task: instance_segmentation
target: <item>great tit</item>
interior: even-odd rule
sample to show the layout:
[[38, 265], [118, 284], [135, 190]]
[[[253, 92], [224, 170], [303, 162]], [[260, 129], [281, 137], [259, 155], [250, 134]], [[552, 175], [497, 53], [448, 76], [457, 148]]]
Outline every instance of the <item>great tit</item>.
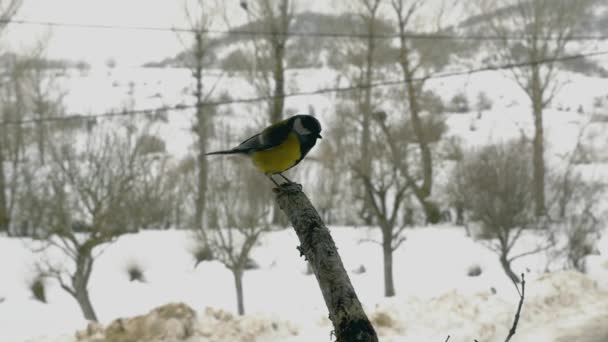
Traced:
[[285, 120], [281, 121], [266, 128], [261, 132], [251, 137], [232, 149], [207, 153], [207, 155], [215, 155], [238, 154], [249, 156], [252, 160], [254, 165], [267, 176], [278, 186], [277, 182], [270, 176], [277, 174], [290, 183], [292, 182], [281, 173], [298, 164], [314, 146], [316, 143], [317, 139], [323, 139], [320, 133], [322, 129], [318, 120], [314, 117], [310, 115], [295, 115]]

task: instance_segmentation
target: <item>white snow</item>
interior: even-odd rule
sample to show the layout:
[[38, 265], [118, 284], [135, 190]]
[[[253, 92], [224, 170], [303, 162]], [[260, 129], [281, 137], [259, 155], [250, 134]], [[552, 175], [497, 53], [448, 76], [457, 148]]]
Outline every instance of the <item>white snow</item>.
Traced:
[[[520, 297], [502, 271], [495, 254], [466, 236], [462, 228], [447, 225], [415, 228], [406, 232], [407, 240], [394, 255], [394, 271], [397, 296], [389, 299], [383, 297], [382, 253], [378, 245], [360, 240], [379, 239], [379, 232], [372, 228], [330, 227], [359, 298], [378, 327], [382, 341], [443, 341], [450, 334], [450, 341], [503, 341]], [[103, 324], [117, 318], [143, 314], [156, 307], [171, 302], [184, 302], [200, 312], [202, 330], [221, 330], [223, 325], [212, 314], [218, 310], [235, 312], [236, 302], [232, 274], [219, 262], [204, 262], [195, 268], [190, 252], [195, 239], [185, 230], [167, 230], [126, 235], [108, 247], [97, 261], [91, 278], [90, 289], [93, 304]], [[287, 229], [266, 234], [251, 256], [261, 268], [245, 272], [244, 284], [246, 316], [230, 328], [259, 331], [259, 341], [321, 341], [330, 339], [331, 324], [314, 276], [306, 275], [306, 265], [296, 249], [298, 242], [294, 232]], [[525, 272], [528, 285], [522, 319], [515, 341], [554, 341], [562, 331], [579, 332], [592, 321], [600, 319], [608, 326], [608, 239], [605, 230], [598, 244], [600, 254], [588, 257], [588, 276], [565, 272], [544, 273], [548, 260], [541, 254], [519, 259], [514, 264], [516, 272]], [[86, 326], [76, 302], [53, 281], [47, 281], [47, 305], [34, 301], [27, 285], [34, 276], [35, 255], [30, 240], [0, 237], [0, 341], [71, 341], [75, 331]], [[190, 70], [119, 68], [100, 68], [81, 73], [73, 71], [62, 79], [62, 86], [69, 90], [65, 99], [68, 112], [86, 114], [113, 110], [155, 108], [160, 106], [193, 103]], [[473, 108], [479, 92], [484, 91], [493, 102], [492, 109], [482, 112], [480, 118], [475, 108], [469, 113], [447, 115], [448, 135], [461, 138], [467, 148], [524, 136], [530, 138], [533, 126], [528, 98], [505, 73], [485, 72], [467, 76], [430, 80], [426, 86], [437, 92], [446, 103], [457, 93], [464, 92]], [[591, 114], [606, 110], [594, 107], [594, 99], [608, 95], [608, 80], [565, 73], [566, 83], [545, 115], [548, 165], [558, 168], [575, 147], [582, 128], [587, 130], [583, 142], [594, 149], [598, 158], [606, 158], [606, 122], [590, 122]], [[169, 154], [179, 160], [192, 152], [193, 136], [190, 132], [194, 109], [169, 111], [167, 124], [156, 125], [153, 131], [165, 140]], [[263, 124], [262, 104], [231, 104], [232, 112], [214, 116], [214, 124], [230, 126], [231, 140], [243, 139], [247, 130]], [[334, 94], [287, 97], [285, 110], [302, 113], [313, 107], [323, 124], [334, 118]], [[335, 86], [336, 72], [328, 69], [290, 71], [290, 91], [308, 91]], [[234, 100], [257, 96], [241, 75], [224, 75], [212, 70], [205, 87], [218, 82], [217, 93], [228, 93]], [[590, 164], [576, 166], [576, 170], [588, 181], [608, 183], [608, 160], [598, 160]], [[131, 263], [138, 264], [144, 269], [145, 283], [129, 282], [125, 268]], [[539, 237], [527, 233], [520, 248], [539, 244]], [[477, 277], [467, 277], [467, 269], [478, 265], [483, 273]], [[367, 269], [363, 274], [352, 272], [362, 265]], [[55, 253], [50, 253], [53, 262], [62, 262]], [[236, 340], [232, 334], [222, 335], [228, 341]], [[440, 168], [436, 173], [443, 178], [447, 171]], [[277, 321], [280, 329], [267, 328]], [[576, 113], [579, 105], [585, 113]]]
[[[371, 318], [380, 321], [383, 314], [388, 314], [395, 321], [389, 326], [379, 325], [379, 333], [384, 341], [433, 341], [451, 334], [454, 341], [469, 341], [475, 338], [486, 341], [498, 341], [508, 330], [518, 299], [517, 293], [500, 268], [496, 255], [481, 245], [466, 237], [462, 228], [443, 226], [412, 229], [406, 232], [408, 239], [395, 254], [395, 282], [397, 297], [384, 299], [381, 266], [381, 248], [375, 244], [360, 240], [380, 237], [376, 228], [331, 227], [332, 233], [359, 297]], [[203, 262], [194, 270], [194, 261], [189, 253], [193, 239], [188, 231], [169, 230], [165, 231], [148, 231], [123, 236], [107, 248], [96, 263], [90, 285], [92, 302], [102, 323], [107, 323], [116, 318], [143, 314], [156, 307], [169, 302], [184, 302], [200, 312], [201, 326], [211, 324], [209, 315], [204, 314], [205, 309], [234, 312], [236, 307], [233, 280], [230, 272], [218, 262]], [[313, 275], [306, 275], [306, 265], [296, 249], [297, 239], [291, 229], [267, 233], [252, 255], [261, 268], [246, 272], [244, 280], [247, 321], [260, 325], [276, 321], [282, 328], [280, 335], [272, 329], [262, 330], [260, 340], [309, 341], [327, 338], [331, 327], [323, 300]], [[0, 283], [0, 296], [6, 300], [0, 304], [0, 341], [20, 341], [32, 338], [36, 341], [70, 341], [74, 331], [87, 326], [75, 301], [50, 280], [47, 284], [48, 305], [36, 302], [27, 290], [26, 281], [31, 274], [35, 257], [28, 247], [33, 243], [28, 240], [0, 238], [0, 274], [5, 275]], [[543, 274], [544, 261], [541, 255], [524, 258], [515, 263], [516, 272], [525, 272], [528, 284], [518, 341], [525, 341], [526, 332], [553, 334], [555, 320], [577, 320], [584, 324], [595, 315], [608, 314], [608, 292], [597, 286], [593, 278], [608, 286], [608, 245], [605, 241], [600, 244], [601, 255], [589, 260], [592, 279], [574, 272]], [[136, 263], [144, 269], [145, 283], [129, 282], [125, 268], [130, 263]], [[483, 273], [477, 277], [467, 277], [467, 268], [479, 264]], [[362, 264], [368, 272], [359, 274], [352, 272]], [[535, 243], [536, 236], [527, 236], [528, 243]], [[492, 287], [498, 293], [491, 295]]]

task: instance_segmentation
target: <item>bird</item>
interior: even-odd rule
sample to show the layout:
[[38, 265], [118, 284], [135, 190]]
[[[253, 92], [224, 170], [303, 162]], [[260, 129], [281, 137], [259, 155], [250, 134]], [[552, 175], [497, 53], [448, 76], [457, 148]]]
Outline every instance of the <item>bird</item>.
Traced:
[[260, 132], [247, 139], [235, 147], [229, 150], [218, 151], [206, 153], [206, 155], [227, 155], [236, 154], [248, 156], [250, 157], [255, 167], [266, 175], [275, 185], [280, 186], [272, 177], [272, 175], [278, 175], [289, 183], [294, 183], [282, 174], [282, 173], [297, 165], [315, 145], [318, 139], [322, 139], [321, 132], [321, 124], [313, 115], [299, 114], [269, 126]]

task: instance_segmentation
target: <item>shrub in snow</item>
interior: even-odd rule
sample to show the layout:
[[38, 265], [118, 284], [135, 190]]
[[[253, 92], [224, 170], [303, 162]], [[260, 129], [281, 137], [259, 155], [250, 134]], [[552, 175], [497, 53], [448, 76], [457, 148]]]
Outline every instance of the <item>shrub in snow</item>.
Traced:
[[586, 257], [597, 253], [595, 243], [599, 237], [598, 224], [599, 223], [592, 215], [586, 214], [581, 215], [572, 215], [566, 224], [567, 250], [567, 257], [569, 266], [574, 268], [579, 271], [584, 273], [586, 270]]
[[481, 275], [482, 271], [481, 267], [478, 265], [471, 265], [468, 269], [467, 271], [467, 275], [470, 277], [476, 277], [480, 275]]
[[126, 270], [129, 280], [129, 281], [133, 282], [134, 281], [145, 282], [144, 270], [140, 264], [133, 262], [132, 262], [127, 265]]
[[195, 268], [202, 262], [214, 260], [213, 259], [213, 253], [212, 249], [201, 241], [199, 241], [196, 245], [191, 251], [191, 253], [195, 261], [194, 269]]
[[486, 111], [492, 109], [493, 105], [492, 101], [490, 99], [486, 93], [482, 91], [478, 94], [477, 99], [477, 103], [476, 105], [478, 112]]
[[466, 113], [470, 111], [470, 108], [468, 99], [465, 94], [461, 93], [458, 93], [451, 99], [450, 104], [450, 111], [458, 113]]
[[[96, 321], [97, 317], [89, 295], [89, 283], [101, 247], [105, 248], [123, 234], [150, 226], [155, 226], [166, 221], [161, 212], [169, 215], [169, 211], [158, 211], [158, 203], [164, 203], [167, 197], [164, 187], [168, 186], [167, 165], [165, 161], [142, 156], [136, 147], [132, 137], [140, 132], [133, 130], [134, 126], [127, 127], [106, 123], [96, 125], [81, 144], [58, 135], [57, 140], [63, 142], [50, 156], [47, 176], [39, 175], [42, 190], [29, 192], [27, 201], [36, 205], [36, 212], [40, 212], [39, 225], [48, 228], [40, 237], [42, 245], [41, 252], [52, 247], [58, 249], [65, 258], [61, 264], [52, 264], [45, 258], [41, 258], [38, 267], [47, 276], [56, 279], [63, 289], [77, 301], [86, 319]], [[83, 233], [73, 232], [71, 222], [82, 221]], [[56, 140], [54, 135], [48, 139]]]
[[250, 270], [259, 269], [260, 267], [258, 263], [254, 260], [250, 258], [249, 257], [245, 263], [244, 268], [246, 270]]
[[471, 214], [471, 219], [480, 223], [484, 235], [491, 239], [487, 243], [489, 248], [497, 253], [502, 267], [511, 280], [518, 282], [519, 278], [511, 268], [512, 261], [516, 259], [545, 249], [552, 244], [552, 239], [548, 239], [547, 245], [513, 255], [512, 251], [522, 234], [523, 230], [535, 221], [533, 209], [533, 184], [530, 149], [525, 140], [497, 145], [487, 146], [479, 150], [470, 152], [454, 169], [449, 186], [453, 199], [460, 201]]
[[244, 315], [245, 310], [244, 305], [243, 276], [245, 271], [253, 266], [250, 258], [250, 254], [254, 247], [259, 244], [260, 235], [269, 229], [273, 202], [270, 193], [267, 189], [267, 182], [261, 175], [250, 168], [240, 167], [236, 168], [223, 165], [226, 161], [220, 157], [209, 172], [214, 182], [209, 184], [209, 194], [213, 199], [215, 206], [215, 217], [217, 228], [207, 230], [206, 241], [213, 251], [214, 257], [228, 268], [233, 274], [237, 299], [237, 307], [239, 315]]
[[29, 286], [29, 288], [34, 298], [39, 301], [43, 303], [47, 303], [45, 285], [44, 277], [41, 275], [37, 275], [31, 282]]

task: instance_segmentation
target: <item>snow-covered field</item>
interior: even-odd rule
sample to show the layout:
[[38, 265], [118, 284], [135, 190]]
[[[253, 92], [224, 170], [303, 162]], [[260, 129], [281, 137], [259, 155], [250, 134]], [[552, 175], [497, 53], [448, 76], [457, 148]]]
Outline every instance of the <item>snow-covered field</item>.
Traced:
[[[144, 314], [156, 307], [170, 302], [184, 302], [199, 312], [199, 330], [212, 331], [212, 337], [198, 339], [205, 341], [245, 341], [244, 333], [255, 331], [258, 341], [329, 341], [332, 328], [314, 276], [306, 275], [306, 264], [298, 255], [296, 233], [288, 229], [266, 234], [251, 256], [260, 268], [246, 272], [244, 282], [246, 318], [220, 323], [214, 316], [217, 310], [236, 311], [236, 297], [231, 273], [219, 262], [203, 262], [195, 268], [190, 251], [194, 246], [194, 238], [185, 230], [149, 231], [124, 236], [105, 250], [95, 265], [90, 284], [91, 299], [101, 322], [105, 324], [117, 318]], [[451, 341], [503, 341], [510, 326], [519, 296], [499, 266], [498, 257], [480, 244], [467, 237], [460, 226], [430, 226], [407, 231], [407, 240], [395, 253], [395, 283], [397, 296], [389, 299], [383, 297], [381, 249], [375, 244], [359, 241], [379, 236], [374, 228], [332, 227], [332, 232], [358, 295], [379, 331], [382, 341], [444, 341], [449, 334]], [[528, 284], [522, 318], [515, 341], [554, 341], [571, 333], [575, 336], [600, 321], [599, 327], [591, 330], [599, 335], [608, 326], [608, 238], [605, 228], [598, 247], [600, 254], [588, 258], [588, 275], [566, 272], [545, 273], [547, 258], [541, 254], [519, 259], [514, 263], [516, 273], [525, 272]], [[0, 341], [73, 341], [74, 332], [87, 327], [76, 302], [53, 281], [47, 281], [47, 305], [34, 301], [27, 285], [34, 275], [35, 255], [29, 240], [0, 237]], [[100, 113], [110, 110], [152, 108], [170, 105], [192, 103], [190, 70], [124, 68], [92, 70], [81, 74], [75, 71], [61, 82], [68, 91], [65, 101], [69, 113]], [[457, 93], [465, 93], [473, 107], [478, 93], [484, 91], [493, 102], [492, 110], [446, 115], [447, 135], [461, 138], [465, 146], [476, 146], [531, 134], [533, 126], [528, 99], [514, 82], [500, 72], [486, 72], [467, 76], [428, 81], [428, 87], [436, 91], [446, 103]], [[547, 163], [556, 170], [575, 146], [581, 130], [585, 128], [584, 143], [595, 147], [598, 159], [595, 163], [576, 166], [587, 180], [608, 183], [607, 121], [591, 122], [592, 115], [607, 111], [594, 105], [601, 96], [608, 104], [608, 80], [567, 73], [567, 82], [546, 114]], [[192, 151], [193, 136], [190, 132], [193, 116], [193, 110], [169, 111], [167, 122], [155, 128], [167, 145], [167, 152], [178, 160]], [[334, 94], [286, 98], [286, 111], [303, 113], [312, 108], [324, 124], [334, 119]], [[289, 92], [308, 91], [335, 86], [336, 74], [330, 70], [291, 70]], [[238, 104], [230, 115], [215, 117], [237, 129], [235, 135], [263, 121], [259, 104]], [[217, 93], [226, 92], [234, 99], [254, 97], [251, 87], [238, 75], [211, 76], [209, 85], [219, 79]], [[134, 262], [144, 269], [145, 283], [129, 282], [126, 267]], [[483, 272], [477, 278], [466, 274], [472, 266], [479, 266]], [[536, 245], [537, 237], [525, 236], [525, 243]], [[305, 190], [314, 184], [303, 180]], [[438, 179], [444, 170], [439, 167]], [[365, 273], [355, 271], [365, 267]]]
[[[417, 228], [407, 232], [407, 241], [395, 254], [395, 282], [397, 297], [383, 298], [381, 250], [378, 245], [360, 240], [379, 237], [375, 228], [332, 227], [331, 230], [357, 293], [376, 326], [383, 341], [439, 341], [450, 335], [452, 341], [501, 341], [506, 336], [519, 298], [515, 289], [501, 270], [496, 256], [480, 244], [466, 237], [463, 228], [450, 226]], [[194, 242], [188, 231], [148, 231], [124, 236], [107, 248], [98, 260], [91, 279], [90, 294], [102, 324], [114, 319], [143, 314], [156, 307], [171, 302], [184, 302], [199, 312], [200, 329], [213, 323], [212, 310], [236, 311], [233, 280], [230, 271], [217, 262], [203, 262], [196, 269], [190, 251]], [[253, 329], [259, 332], [258, 341], [328, 341], [331, 327], [323, 300], [313, 275], [306, 275], [306, 265], [296, 249], [298, 243], [294, 231], [289, 229], [267, 233], [252, 254], [260, 268], [245, 272], [245, 305], [247, 317], [235, 321], [244, 334]], [[589, 276], [568, 272], [544, 274], [545, 260], [542, 255], [526, 257], [514, 263], [516, 272], [525, 272], [527, 281], [526, 299], [516, 341], [553, 341], [556, 333], [576, 333], [578, 328], [601, 319], [608, 327], [608, 240], [605, 236], [599, 245], [601, 255], [589, 258]], [[53, 282], [47, 281], [48, 305], [34, 301], [26, 283], [33, 275], [33, 263], [36, 258], [28, 248], [32, 244], [29, 240], [0, 238], [0, 299], [0, 341], [73, 341], [74, 332], [85, 328], [86, 324], [75, 301]], [[131, 262], [143, 267], [145, 282], [130, 282], [125, 269]], [[225, 336], [229, 325], [217, 324], [213, 336]], [[467, 275], [468, 268], [478, 265], [483, 272], [474, 278]], [[536, 237], [528, 236], [526, 241], [533, 244]], [[364, 273], [355, 272], [361, 265], [366, 269]]]

